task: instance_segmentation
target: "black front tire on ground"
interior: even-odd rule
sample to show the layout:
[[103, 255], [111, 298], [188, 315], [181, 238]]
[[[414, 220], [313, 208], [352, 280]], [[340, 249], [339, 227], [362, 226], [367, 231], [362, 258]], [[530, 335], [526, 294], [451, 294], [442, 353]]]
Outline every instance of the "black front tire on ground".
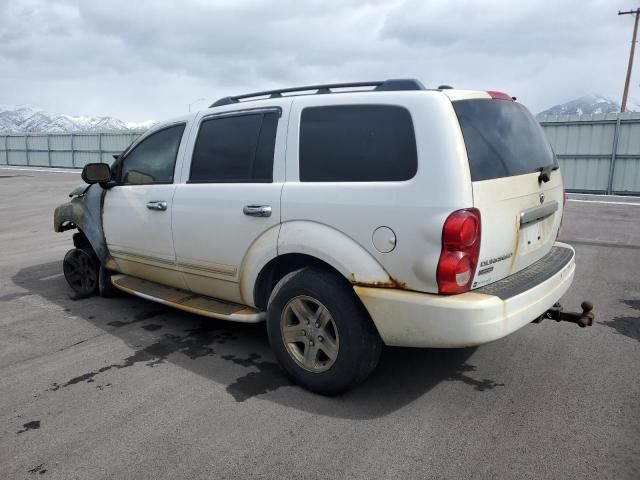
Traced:
[[85, 298], [95, 294], [98, 289], [98, 275], [100, 263], [92, 250], [75, 248], [68, 251], [65, 256], [63, 262], [63, 273], [69, 285], [76, 293], [78, 298]]
[[270, 297], [267, 312], [267, 326], [270, 343], [277, 359], [287, 374], [297, 383], [311, 391], [326, 395], [333, 395], [343, 392], [367, 378], [376, 367], [382, 350], [382, 342], [368, 314], [351, 287], [343, 278], [332, 272], [316, 268], [303, 268], [287, 275], [276, 285]]

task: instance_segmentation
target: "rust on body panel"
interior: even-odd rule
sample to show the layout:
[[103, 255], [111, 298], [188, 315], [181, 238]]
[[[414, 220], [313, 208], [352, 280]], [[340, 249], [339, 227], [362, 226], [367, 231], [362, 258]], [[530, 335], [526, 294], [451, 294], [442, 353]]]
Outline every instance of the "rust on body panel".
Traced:
[[389, 275], [388, 280], [381, 280], [369, 281], [357, 279], [355, 274], [352, 273], [350, 281], [354, 285], [363, 287], [386, 288], [392, 288], [396, 289], [409, 290], [406, 282], [402, 282], [390, 276]]
[[518, 256], [520, 240], [520, 231], [521, 225], [519, 216], [516, 216], [515, 230], [515, 235], [514, 246], [512, 250], [513, 254], [512, 256], [512, 260], [510, 269], [510, 273], [513, 273]]

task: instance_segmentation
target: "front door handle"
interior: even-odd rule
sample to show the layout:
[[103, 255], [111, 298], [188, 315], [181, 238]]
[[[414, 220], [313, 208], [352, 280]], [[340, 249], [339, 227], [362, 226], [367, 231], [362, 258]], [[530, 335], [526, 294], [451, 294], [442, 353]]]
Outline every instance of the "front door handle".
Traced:
[[271, 206], [265, 205], [248, 205], [243, 207], [243, 212], [245, 215], [257, 217], [270, 217], [272, 213], [272, 210]]
[[165, 201], [149, 201], [146, 205], [148, 209], [152, 210], [161, 211], [166, 211], [167, 209], [167, 202]]

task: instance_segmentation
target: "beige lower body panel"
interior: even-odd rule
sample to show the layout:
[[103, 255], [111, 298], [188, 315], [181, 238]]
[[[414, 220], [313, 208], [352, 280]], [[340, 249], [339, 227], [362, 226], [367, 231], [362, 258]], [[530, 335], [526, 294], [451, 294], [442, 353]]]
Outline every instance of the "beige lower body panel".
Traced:
[[244, 305], [224, 301], [201, 295], [123, 274], [112, 275], [111, 281], [116, 288], [139, 297], [189, 312], [213, 318], [245, 323], [257, 323], [265, 320], [265, 313]]
[[575, 263], [573, 259], [560, 271], [545, 281], [526, 291], [504, 301], [496, 296], [471, 292], [449, 296], [437, 295], [393, 289], [362, 287], [357, 286], [353, 288], [368, 311], [384, 343], [391, 346], [446, 348], [473, 346], [483, 344], [503, 337], [519, 329], [541, 316], [565, 294], [572, 282], [575, 271]]
[[182, 272], [178, 269], [173, 259], [165, 255], [163, 256], [155, 253], [151, 254], [144, 251], [135, 251], [119, 249], [110, 245], [110, 251], [116, 265], [113, 269], [130, 277], [152, 279], [156, 282], [183, 290], [188, 290], [188, 286], [185, 282]]

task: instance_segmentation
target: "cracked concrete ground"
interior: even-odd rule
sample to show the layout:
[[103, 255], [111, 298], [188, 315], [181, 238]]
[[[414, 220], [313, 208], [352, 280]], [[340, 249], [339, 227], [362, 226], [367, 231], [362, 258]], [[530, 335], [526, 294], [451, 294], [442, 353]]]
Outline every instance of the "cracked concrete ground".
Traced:
[[0, 478], [102, 479], [251, 478], [435, 478], [593, 478], [640, 479], [640, 206], [568, 202], [562, 238], [574, 244], [579, 258], [575, 283], [562, 302], [574, 308], [586, 297], [595, 303], [596, 323], [590, 330], [549, 321], [527, 327], [504, 339], [475, 349], [445, 350], [386, 349], [377, 372], [369, 381], [345, 395], [333, 398], [318, 397], [291, 384], [280, 372], [269, 349], [263, 325], [233, 324], [202, 318], [129, 296], [75, 300], [61, 273], [61, 259], [71, 245], [71, 232], [56, 235], [52, 230], [52, 212], [80, 180], [79, 174], [0, 170]]

